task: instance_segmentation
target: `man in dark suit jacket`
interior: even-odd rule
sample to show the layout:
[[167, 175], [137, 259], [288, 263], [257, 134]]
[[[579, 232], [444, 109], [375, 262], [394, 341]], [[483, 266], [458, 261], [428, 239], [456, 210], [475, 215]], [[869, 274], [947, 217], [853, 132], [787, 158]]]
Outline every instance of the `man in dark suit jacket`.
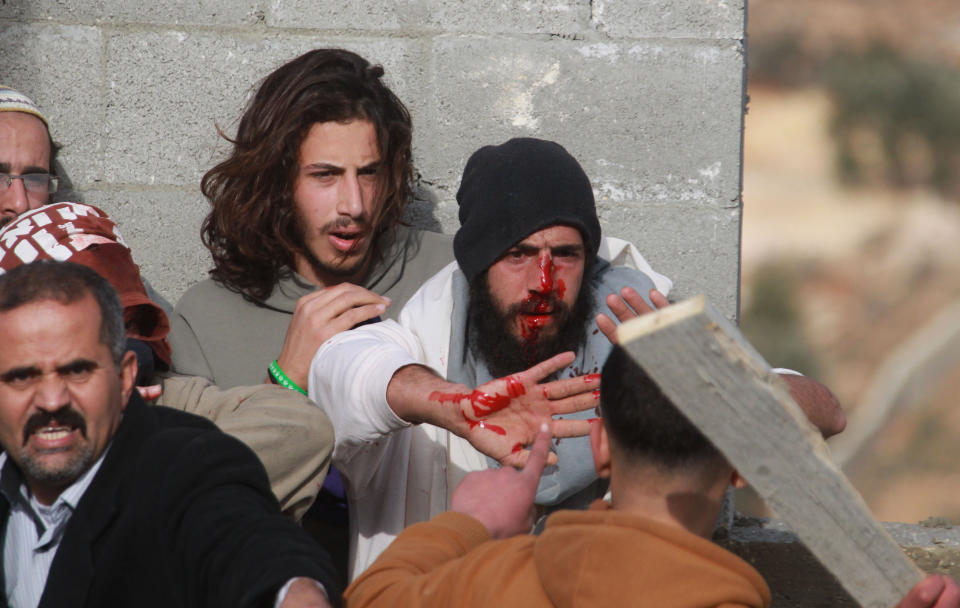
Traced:
[[339, 591], [329, 557], [308, 535], [280, 515], [263, 468], [252, 451], [202, 418], [158, 406], [148, 407], [133, 390], [137, 358], [125, 350], [122, 309], [114, 290], [93, 271], [73, 264], [45, 261], [24, 265], [0, 277], [0, 483], [0, 540], [3, 562], [4, 605], [17, 606], [329, 606], [327, 597], [337, 603]]

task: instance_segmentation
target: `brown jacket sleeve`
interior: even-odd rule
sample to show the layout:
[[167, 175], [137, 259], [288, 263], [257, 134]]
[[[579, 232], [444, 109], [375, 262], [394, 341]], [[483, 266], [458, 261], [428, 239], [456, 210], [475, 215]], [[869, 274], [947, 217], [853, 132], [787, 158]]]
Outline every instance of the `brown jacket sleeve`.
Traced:
[[415, 524], [405, 529], [363, 574], [345, 592], [345, 606], [352, 608], [368, 608], [394, 606], [423, 607], [434, 606], [471, 605], [462, 594], [466, 591], [460, 583], [462, 577], [471, 578], [471, 568], [462, 566], [467, 553], [490, 539], [489, 533], [479, 521], [462, 513], [446, 512], [438, 515], [429, 522]]
[[170, 375], [162, 379], [163, 393], [157, 404], [199, 415], [212, 421], [225, 432], [241, 440], [255, 452], [266, 468], [272, 489], [284, 513], [296, 520], [300, 519], [316, 497], [329, 466], [334, 443], [333, 427], [324, 412], [303, 395], [282, 387], [268, 384], [221, 389], [203, 377]]

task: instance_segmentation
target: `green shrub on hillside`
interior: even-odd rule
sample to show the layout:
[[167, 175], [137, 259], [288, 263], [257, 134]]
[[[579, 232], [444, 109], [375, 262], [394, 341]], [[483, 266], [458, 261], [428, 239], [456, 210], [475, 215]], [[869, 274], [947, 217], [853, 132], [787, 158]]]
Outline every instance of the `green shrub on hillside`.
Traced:
[[913, 59], [898, 53], [886, 46], [875, 44], [863, 53], [836, 53], [824, 66], [823, 79], [835, 102], [832, 124], [837, 150], [838, 167], [844, 180], [856, 183], [881, 181], [900, 189], [927, 184], [950, 198], [960, 195], [960, 72], [948, 66]]
[[818, 55], [804, 48], [796, 35], [786, 34], [779, 39], [763, 44], [751, 44], [749, 51], [750, 79], [789, 87], [818, 86], [826, 88], [835, 102], [831, 130], [836, 148], [836, 162], [840, 177], [848, 183], [890, 186], [895, 188], [930, 187], [950, 198], [960, 198], [960, 71], [952, 66], [911, 57], [881, 42], [875, 42], [864, 50], [835, 50]]

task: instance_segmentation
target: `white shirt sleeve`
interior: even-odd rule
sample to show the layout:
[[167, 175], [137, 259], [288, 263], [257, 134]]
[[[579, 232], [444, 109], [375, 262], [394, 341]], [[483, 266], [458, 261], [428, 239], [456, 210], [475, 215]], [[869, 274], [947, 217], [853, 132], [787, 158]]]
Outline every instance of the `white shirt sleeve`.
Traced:
[[338, 467], [350, 460], [357, 450], [366, 447], [394, 431], [411, 426], [393, 412], [386, 400], [387, 387], [395, 372], [404, 366], [422, 361], [420, 345], [415, 335], [392, 320], [387, 320], [338, 334], [323, 344], [310, 363], [309, 397], [323, 409], [333, 423], [336, 440], [333, 458]]

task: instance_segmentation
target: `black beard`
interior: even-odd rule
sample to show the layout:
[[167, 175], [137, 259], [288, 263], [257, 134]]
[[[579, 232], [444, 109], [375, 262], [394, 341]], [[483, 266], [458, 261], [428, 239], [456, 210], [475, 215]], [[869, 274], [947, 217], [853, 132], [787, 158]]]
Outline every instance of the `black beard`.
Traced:
[[589, 267], [585, 267], [583, 283], [572, 308], [554, 299], [551, 303], [556, 315], [555, 322], [556, 331], [546, 336], [534, 331], [525, 339], [520, 340], [509, 331], [518, 311], [523, 309], [523, 304], [515, 304], [505, 311], [499, 310], [490, 293], [486, 272], [480, 273], [470, 286], [470, 306], [468, 314], [468, 328], [469, 347], [472, 354], [485, 364], [495, 379], [525, 370], [540, 362], [561, 352], [576, 351], [585, 343], [588, 321], [594, 310], [594, 290]]

